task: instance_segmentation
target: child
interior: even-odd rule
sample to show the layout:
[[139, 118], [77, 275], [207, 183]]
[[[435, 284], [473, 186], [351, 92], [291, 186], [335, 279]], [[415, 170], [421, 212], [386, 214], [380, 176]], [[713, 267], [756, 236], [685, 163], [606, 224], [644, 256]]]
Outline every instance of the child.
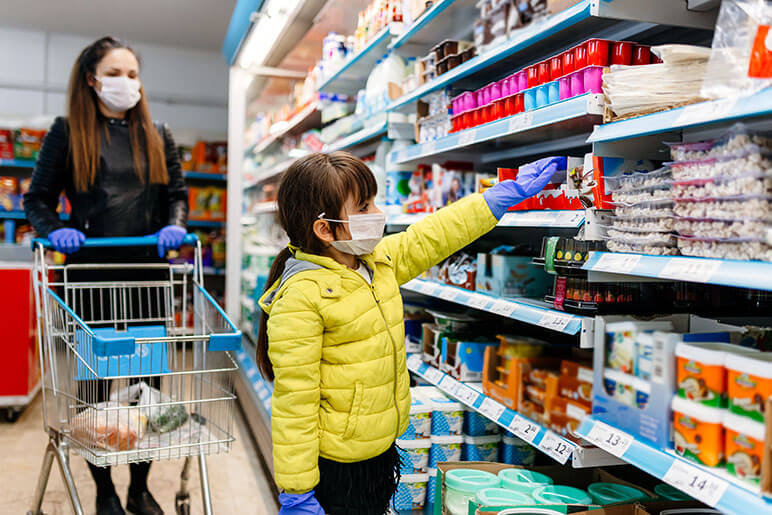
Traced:
[[271, 415], [275, 481], [282, 490], [280, 514], [384, 514], [399, 481], [399, 457], [394, 441], [407, 428], [410, 403], [409, 379], [404, 344], [403, 309], [399, 287], [492, 229], [508, 208], [540, 191], [556, 171], [558, 159], [546, 159], [522, 168], [516, 181], [504, 181], [482, 194], [471, 195], [409, 227], [407, 231], [382, 238], [386, 216], [373, 204], [377, 188], [373, 174], [363, 162], [346, 152], [316, 153], [298, 160], [286, 171], [278, 192], [279, 219], [291, 242], [274, 260], [260, 304], [263, 312], [256, 354], [263, 376], [274, 381]]

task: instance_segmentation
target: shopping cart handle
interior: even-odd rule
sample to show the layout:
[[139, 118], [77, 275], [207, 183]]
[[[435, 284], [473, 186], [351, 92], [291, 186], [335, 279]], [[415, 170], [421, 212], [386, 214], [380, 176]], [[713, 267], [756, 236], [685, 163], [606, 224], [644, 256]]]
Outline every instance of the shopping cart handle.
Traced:
[[[147, 236], [127, 237], [87, 238], [81, 246], [81, 248], [127, 247], [150, 246], [156, 246], [158, 243], [158, 237], [154, 235]], [[43, 238], [37, 238], [32, 241], [32, 246], [33, 250], [39, 244], [48, 249], [54, 248], [50, 240]], [[195, 245], [198, 241], [198, 236], [189, 232], [183, 240], [183, 244]]]

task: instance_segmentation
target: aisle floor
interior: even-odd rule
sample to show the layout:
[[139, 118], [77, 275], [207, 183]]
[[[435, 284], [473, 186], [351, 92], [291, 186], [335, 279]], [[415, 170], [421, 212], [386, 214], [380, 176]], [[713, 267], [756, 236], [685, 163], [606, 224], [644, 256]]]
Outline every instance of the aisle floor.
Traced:
[[[228, 456], [211, 456], [207, 459], [214, 512], [218, 514], [275, 514], [278, 508], [243, 418], [237, 409], [235, 441]], [[30, 508], [47, 440], [42, 425], [42, 400], [39, 394], [35, 401], [26, 409], [15, 423], [0, 423], [0, 480], [3, 492], [0, 498], [0, 513], [24, 514]], [[149, 488], [167, 515], [173, 515], [175, 495], [179, 485], [182, 460], [155, 462], [149, 476]], [[43, 506], [46, 515], [69, 515], [72, 511], [55, 461]], [[95, 486], [84, 459], [72, 455], [71, 465], [82, 504], [86, 514], [95, 514]], [[192, 513], [202, 513], [198, 470], [196, 466], [191, 468], [190, 488]], [[113, 480], [124, 505], [129, 481], [128, 466], [113, 468]]]

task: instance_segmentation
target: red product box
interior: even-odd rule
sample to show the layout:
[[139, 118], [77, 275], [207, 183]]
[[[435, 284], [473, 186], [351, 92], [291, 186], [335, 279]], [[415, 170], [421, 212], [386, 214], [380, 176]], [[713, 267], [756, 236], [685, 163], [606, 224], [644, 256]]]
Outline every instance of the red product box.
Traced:
[[13, 135], [11, 131], [4, 129], [0, 129], [0, 159], [14, 159]]

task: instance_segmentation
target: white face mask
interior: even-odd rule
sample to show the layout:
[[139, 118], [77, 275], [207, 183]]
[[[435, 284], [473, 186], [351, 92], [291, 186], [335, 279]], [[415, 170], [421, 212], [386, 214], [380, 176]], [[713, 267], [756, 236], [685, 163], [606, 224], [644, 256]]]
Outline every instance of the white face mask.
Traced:
[[139, 80], [123, 76], [119, 77], [102, 77], [97, 79], [101, 84], [101, 91], [95, 90], [98, 96], [108, 109], [115, 112], [124, 112], [132, 108], [137, 104], [141, 97]]
[[337, 220], [324, 218], [325, 212], [319, 216], [319, 219], [331, 222], [348, 223], [351, 236], [351, 240], [338, 240], [331, 242], [332, 247], [342, 252], [358, 256], [370, 254], [381, 240], [384, 232], [386, 221], [386, 217], [384, 213], [380, 213], [359, 215], [351, 215], [348, 220]]

